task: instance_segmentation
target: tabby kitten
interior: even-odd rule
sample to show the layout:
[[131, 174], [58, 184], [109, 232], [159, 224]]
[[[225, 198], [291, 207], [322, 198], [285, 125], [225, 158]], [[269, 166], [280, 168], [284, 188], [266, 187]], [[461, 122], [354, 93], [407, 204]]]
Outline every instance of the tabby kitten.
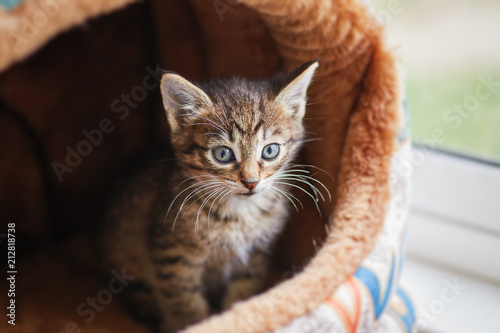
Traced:
[[161, 332], [174, 332], [207, 317], [210, 313], [229, 308], [234, 302], [245, 299], [261, 291], [268, 266], [268, 250], [282, 229], [292, 196], [289, 181], [308, 182], [311, 178], [298, 170], [290, 170], [292, 160], [300, 148], [304, 135], [302, 120], [305, 112], [306, 92], [318, 63], [310, 61], [287, 75], [278, 75], [268, 80], [252, 81], [240, 78], [221, 80], [198, 86], [173, 73], [164, 73], [160, 84], [163, 102], [171, 132], [171, 142], [177, 156], [177, 166], [167, 172], [164, 165], [156, 163], [151, 168], [135, 177], [123, 187], [108, 211], [104, 239], [104, 255], [112, 267], [136, 276], [133, 284], [124, 289], [130, 302], [141, 317], [156, 318]]

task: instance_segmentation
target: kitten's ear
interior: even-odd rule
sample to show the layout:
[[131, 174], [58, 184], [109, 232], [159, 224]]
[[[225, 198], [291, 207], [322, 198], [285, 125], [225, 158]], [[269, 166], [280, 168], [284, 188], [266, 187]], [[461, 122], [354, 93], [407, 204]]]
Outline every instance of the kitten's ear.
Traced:
[[163, 102], [167, 117], [169, 123], [172, 131], [176, 131], [182, 123], [184, 123], [192, 116], [194, 116], [203, 109], [212, 106], [212, 102], [206, 93], [196, 86], [177, 74], [171, 73], [167, 73], [162, 76], [161, 83], [161, 90]]
[[276, 98], [276, 101], [282, 104], [288, 112], [299, 119], [302, 119], [305, 113], [306, 97], [306, 92], [316, 69], [318, 66], [318, 61], [310, 62], [304, 64], [289, 74], [286, 86], [283, 87]]

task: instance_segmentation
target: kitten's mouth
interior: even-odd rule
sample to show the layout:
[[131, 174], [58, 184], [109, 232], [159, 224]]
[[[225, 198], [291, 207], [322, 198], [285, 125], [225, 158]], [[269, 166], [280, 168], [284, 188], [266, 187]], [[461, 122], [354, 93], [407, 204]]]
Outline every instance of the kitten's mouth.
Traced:
[[257, 193], [253, 191], [249, 191], [249, 192], [238, 193], [238, 195], [243, 196], [251, 196]]

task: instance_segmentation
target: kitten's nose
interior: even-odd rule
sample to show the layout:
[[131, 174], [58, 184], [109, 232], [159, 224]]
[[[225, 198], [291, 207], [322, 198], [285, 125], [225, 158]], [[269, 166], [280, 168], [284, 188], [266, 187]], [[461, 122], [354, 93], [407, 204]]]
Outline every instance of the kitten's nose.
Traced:
[[241, 183], [248, 189], [251, 190], [255, 189], [255, 188], [259, 182], [260, 181], [249, 180], [245, 180], [241, 179]]

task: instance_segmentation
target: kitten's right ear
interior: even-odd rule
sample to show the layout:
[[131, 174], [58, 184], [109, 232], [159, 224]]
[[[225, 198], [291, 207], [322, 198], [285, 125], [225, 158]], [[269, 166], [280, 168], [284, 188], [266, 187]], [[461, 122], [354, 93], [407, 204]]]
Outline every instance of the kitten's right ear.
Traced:
[[161, 83], [161, 90], [163, 102], [169, 124], [172, 131], [178, 130], [182, 123], [185, 123], [189, 118], [194, 117], [203, 109], [212, 106], [212, 102], [206, 93], [196, 86], [177, 74], [171, 73], [167, 73], [162, 76]]

